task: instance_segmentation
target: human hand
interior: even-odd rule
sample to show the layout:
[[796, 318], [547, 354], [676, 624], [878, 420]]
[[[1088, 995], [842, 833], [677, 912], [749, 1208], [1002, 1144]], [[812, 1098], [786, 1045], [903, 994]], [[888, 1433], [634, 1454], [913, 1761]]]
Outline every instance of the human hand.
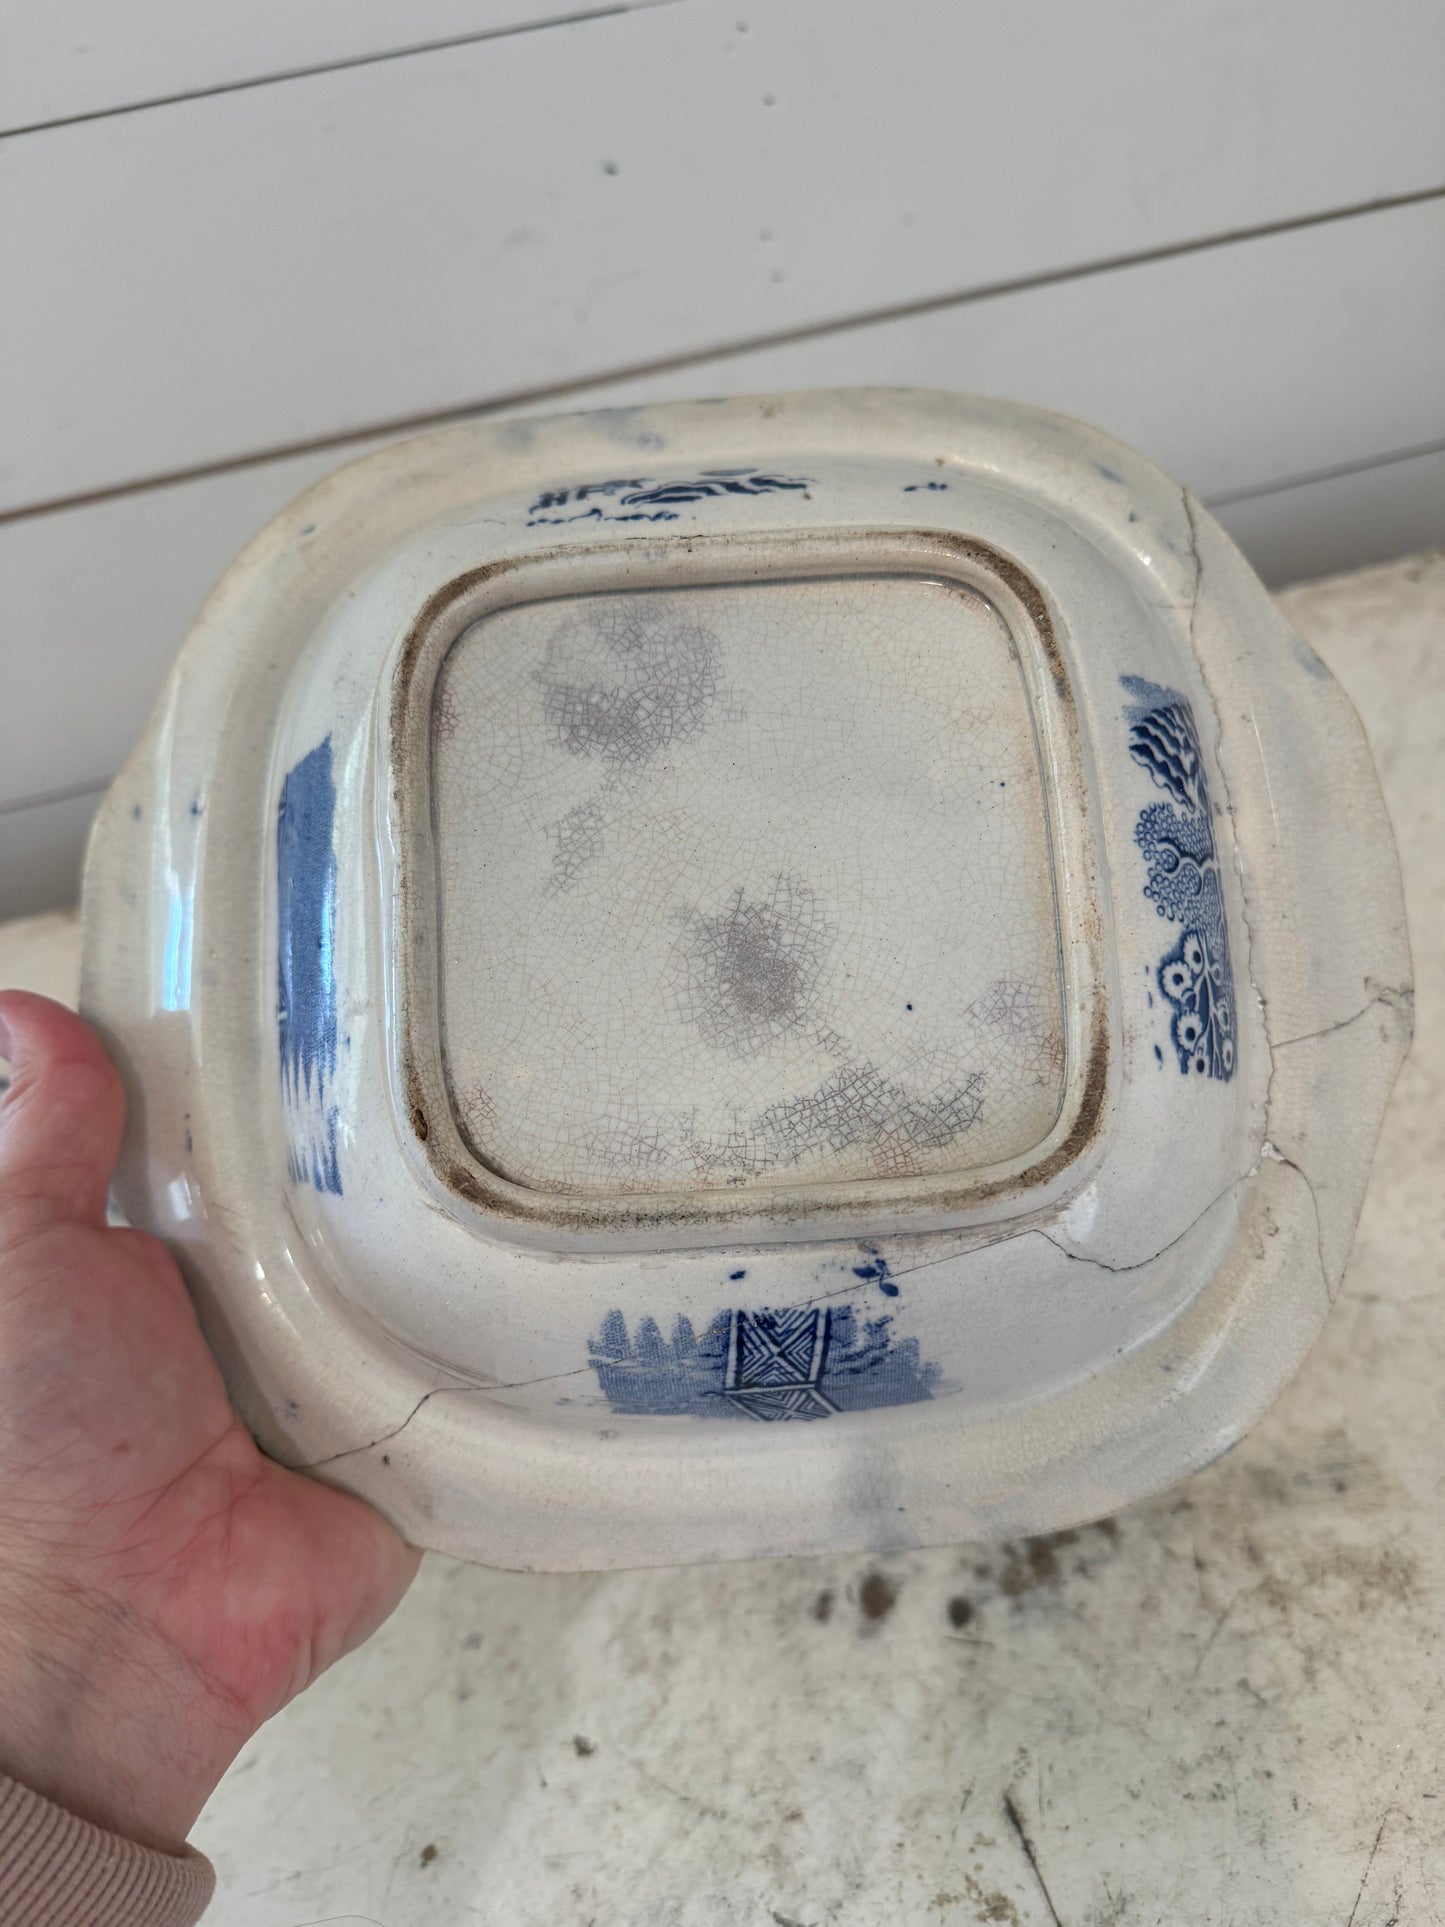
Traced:
[[0, 1769], [89, 1820], [161, 1850], [178, 1850], [215, 1784], [252, 1732], [387, 1618], [413, 1577], [420, 1556], [367, 1504], [268, 1461], [231, 1408], [174, 1259], [148, 1234], [105, 1225], [106, 1194], [119, 1143], [125, 1103], [119, 1079], [92, 1030], [76, 1015], [40, 996], [0, 993], [0, 1054], [12, 1060], [13, 1085], [0, 1113]]

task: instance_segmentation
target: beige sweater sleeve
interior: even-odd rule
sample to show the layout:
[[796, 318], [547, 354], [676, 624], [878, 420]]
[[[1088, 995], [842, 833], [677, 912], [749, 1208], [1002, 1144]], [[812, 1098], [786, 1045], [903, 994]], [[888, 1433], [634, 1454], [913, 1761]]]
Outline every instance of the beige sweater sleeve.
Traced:
[[213, 1894], [215, 1880], [210, 1863], [192, 1848], [177, 1856], [149, 1849], [88, 1823], [0, 1772], [0, 1922], [5, 1927], [195, 1927]]

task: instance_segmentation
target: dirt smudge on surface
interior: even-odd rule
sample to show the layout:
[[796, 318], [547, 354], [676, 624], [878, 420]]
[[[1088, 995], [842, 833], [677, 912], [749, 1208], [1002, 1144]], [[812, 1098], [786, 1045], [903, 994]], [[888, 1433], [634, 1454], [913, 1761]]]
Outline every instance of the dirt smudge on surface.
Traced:
[[1000, 1592], [1009, 1598], [1017, 1600], [1027, 1593], [1042, 1588], [1057, 1588], [1065, 1575], [1058, 1556], [1063, 1549], [1078, 1544], [1078, 1531], [1066, 1530], [1061, 1532], [1034, 1536], [1019, 1542], [1007, 1542], [1000, 1548], [1003, 1564], [997, 1581]]
[[1073, 1583], [1090, 1580], [1101, 1561], [1112, 1560], [1119, 1548], [1122, 1530], [1117, 1519], [1107, 1518], [1092, 1525], [1041, 1534], [988, 1547], [967, 1548], [967, 1568], [972, 1582], [967, 1594], [957, 1593], [948, 1598], [943, 1609], [955, 1632], [975, 1622], [991, 1601], [1006, 1600], [1013, 1609], [1022, 1610], [1033, 1598], [1057, 1596]]
[[964, 1877], [964, 1887], [967, 1898], [976, 1908], [976, 1920], [981, 1923], [1004, 1923], [1006, 1927], [1022, 1927], [1021, 1919], [1014, 1901], [1001, 1890], [986, 1891], [977, 1879], [967, 1873]]
[[867, 1574], [862, 1583], [859, 1592], [859, 1605], [865, 1619], [872, 1624], [878, 1624], [891, 1613], [898, 1599], [898, 1586], [883, 1573], [875, 1570]]

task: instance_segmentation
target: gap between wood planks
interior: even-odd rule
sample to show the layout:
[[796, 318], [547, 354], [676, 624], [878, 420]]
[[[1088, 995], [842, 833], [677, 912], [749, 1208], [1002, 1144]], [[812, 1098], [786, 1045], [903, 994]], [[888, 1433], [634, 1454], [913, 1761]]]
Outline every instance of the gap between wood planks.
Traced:
[[635, 11], [680, 4], [683, 0], [612, 0], [612, 4], [583, 5], [571, 12], [364, 53], [285, 68], [232, 81], [212, 84], [65, 116], [57, 116], [0, 129], [0, 141], [188, 102], [385, 62], [427, 55], [455, 48], [614, 17]]
[[[243, 470], [292, 457], [351, 446], [380, 437], [397, 436], [557, 400], [578, 398], [617, 382], [661, 374], [849, 331], [1184, 256], [1445, 198], [1445, 185], [1118, 255], [871, 310], [602, 371], [503, 395], [375, 421], [344, 431], [292, 443], [275, 444], [221, 460], [151, 474], [125, 483], [45, 499], [0, 513], [0, 526], [50, 513]], [[1221, 504], [1435, 450], [1437, 443], [1377, 456], [1333, 470], [1255, 486], [1211, 499]], [[680, 4], [682, 0], [647, 0], [647, 4]]]

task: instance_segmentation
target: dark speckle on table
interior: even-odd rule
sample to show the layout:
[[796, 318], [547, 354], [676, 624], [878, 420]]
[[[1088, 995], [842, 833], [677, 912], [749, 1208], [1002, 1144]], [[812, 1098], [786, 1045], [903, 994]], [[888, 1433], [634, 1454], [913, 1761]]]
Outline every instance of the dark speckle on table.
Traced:
[[859, 1606], [866, 1620], [875, 1624], [882, 1621], [894, 1608], [898, 1595], [898, 1587], [884, 1574], [876, 1570], [869, 1573], [862, 1582], [859, 1593]]

